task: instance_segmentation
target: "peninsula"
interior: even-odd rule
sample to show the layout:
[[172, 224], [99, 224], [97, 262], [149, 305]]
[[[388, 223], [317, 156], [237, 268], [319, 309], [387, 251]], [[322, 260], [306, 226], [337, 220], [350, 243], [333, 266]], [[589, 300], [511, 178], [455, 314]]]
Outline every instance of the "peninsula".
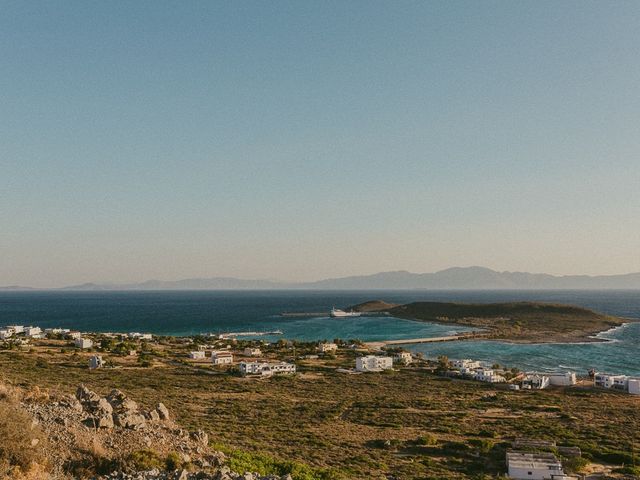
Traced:
[[384, 312], [396, 317], [409, 319], [480, 328], [488, 332], [484, 337], [519, 343], [575, 343], [600, 341], [595, 335], [628, 322], [629, 320], [602, 314], [580, 307], [569, 305], [534, 302], [522, 302], [479, 304], [432, 302], [416, 302], [403, 305], [390, 304], [380, 300], [375, 300], [352, 306], [351, 309], [362, 312]]

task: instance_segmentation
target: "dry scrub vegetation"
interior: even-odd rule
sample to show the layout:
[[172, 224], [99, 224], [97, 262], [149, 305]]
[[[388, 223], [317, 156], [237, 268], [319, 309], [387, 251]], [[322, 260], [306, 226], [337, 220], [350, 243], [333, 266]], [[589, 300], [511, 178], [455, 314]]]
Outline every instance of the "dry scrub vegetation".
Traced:
[[616, 465], [633, 463], [633, 433], [637, 428], [640, 399], [625, 394], [577, 388], [524, 392], [505, 391], [486, 384], [440, 378], [420, 368], [410, 368], [391, 373], [363, 375], [345, 375], [337, 373], [330, 366], [353, 363], [353, 359], [342, 358], [326, 362], [298, 361], [300, 374], [294, 378], [255, 380], [239, 378], [205, 366], [185, 364], [171, 355], [154, 357], [154, 368], [120, 368], [88, 372], [84, 359], [74, 360], [73, 355], [49, 349], [46, 354], [7, 352], [0, 354], [0, 374], [28, 389], [38, 385], [70, 393], [80, 382], [103, 394], [117, 386], [141, 403], [151, 405], [162, 400], [175, 414], [179, 423], [190, 430], [203, 429], [209, 433], [213, 447], [227, 451], [234, 467], [270, 471], [283, 461], [300, 463], [327, 472], [298, 478], [316, 478], [382, 479], [390, 475], [403, 480], [437, 478], [492, 478], [505, 472], [504, 453], [509, 439], [518, 436], [556, 440], [560, 444], [580, 447], [588, 460]]
[[20, 405], [20, 392], [0, 383], [0, 479], [35, 480], [48, 478], [45, 458], [42, 453], [46, 447], [42, 433], [30, 416]]

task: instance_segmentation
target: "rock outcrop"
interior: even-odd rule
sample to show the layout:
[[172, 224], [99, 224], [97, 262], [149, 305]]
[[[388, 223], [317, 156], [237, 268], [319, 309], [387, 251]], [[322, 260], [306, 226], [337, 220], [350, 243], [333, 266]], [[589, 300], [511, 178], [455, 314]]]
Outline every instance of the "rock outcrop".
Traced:
[[133, 429], [143, 429], [150, 422], [169, 421], [169, 410], [160, 402], [155, 410], [143, 411], [134, 400], [130, 399], [121, 391], [117, 389], [112, 390], [105, 398], [88, 389], [85, 385], [81, 385], [77, 390], [76, 397], [83, 410], [89, 414], [84, 423], [95, 428], [114, 428], [114, 426]]

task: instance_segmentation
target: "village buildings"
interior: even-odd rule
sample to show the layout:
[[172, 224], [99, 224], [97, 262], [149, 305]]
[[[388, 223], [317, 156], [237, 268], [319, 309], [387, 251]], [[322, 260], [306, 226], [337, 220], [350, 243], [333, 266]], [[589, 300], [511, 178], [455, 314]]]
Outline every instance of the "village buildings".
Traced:
[[536, 453], [514, 452], [507, 452], [506, 457], [509, 478], [520, 480], [555, 480], [568, 479], [572, 478], [565, 475], [560, 461], [554, 454], [540, 452]]
[[322, 353], [335, 353], [338, 349], [338, 348], [337, 344], [333, 343], [320, 343], [318, 347], [319, 352]]
[[402, 351], [397, 353], [396, 353], [393, 358], [397, 363], [401, 363], [402, 364], [407, 365], [411, 364], [413, 360], [412, 356], [410, 352]]
[[246, 347], [243, 352], [244, 356], [258, 357], [262, 355], [262, 352], [260, 348], [254, 347]]
[[239, 367], [240, 373], [244, 376], [248, 376], [253, 375], [257, 376], [268, 377], [273, 375], [292, 374], [296, 373], [296, 365], [284, 362], [273, 363], [254, 361], [252, 362], [240, 362]]
[[233, 363], [233, 354], [228, 351], [216, 351], [212, 352], [211, 359], [213, 365], [228, 365]]
[[77, 348], [84, 349], [88, 349], [93, 347], [93, 342], [91, 339], [85, 338], [79, 337], [81, 338], [76, 338], [74, 343]]
[[380, 356], [369, 355], [365, 356], [356, 358], [356, 371], [363, 372], [378, 372], [384, 370], [393, 368], [393, 361], [392, 357], [384, 356]]

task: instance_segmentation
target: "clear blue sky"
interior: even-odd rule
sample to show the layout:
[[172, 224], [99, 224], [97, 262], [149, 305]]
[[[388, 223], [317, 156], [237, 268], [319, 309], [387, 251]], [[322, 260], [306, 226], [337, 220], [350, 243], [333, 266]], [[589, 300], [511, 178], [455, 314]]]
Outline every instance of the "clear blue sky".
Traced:
[[403, 269], [420, 272], [455, 266], [482, 265], [497, 269], [596, 274], [640, 271], [640, 2], [317, 1], [231, 2], [89, 1], [39, 2], [0, 0], [0, 284], [50, 286], [89, 281], [129, 281], [223, 275], [260, 278], [309, 279]]

